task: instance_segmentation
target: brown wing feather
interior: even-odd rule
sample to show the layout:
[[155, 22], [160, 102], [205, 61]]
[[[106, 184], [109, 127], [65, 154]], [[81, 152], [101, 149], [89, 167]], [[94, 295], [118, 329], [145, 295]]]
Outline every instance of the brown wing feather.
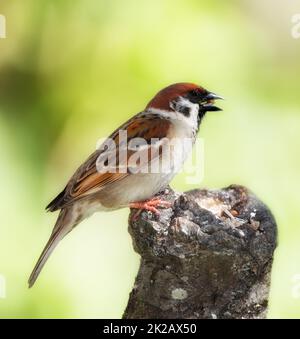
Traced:
[[[96, 164], [97, 158], [104, 152], [101, 148], [93, 153], [77, 170], [71, 178], [64, 190], [46, 207], [50, 211], [54, 211], [60, 209], [65, 206], [92, 193], [99, 192], [103, 187], [115, 182], [122, 180], [126, 176], [131, 175], [129, 171], [125, 173], [102, 173], [97, 170]], [[149, 145], [151, 138], [156, 138], [160, 139], [165, 137], [170, 125], [170, 121], [159, 116], [150, 114], [151, 113], [146, 114], [142, 112], [137, 115], [119, 128], [110, 136], [115, 142], [117, 146], [117, 160], [118, 156], [119, 130], [127, 130], [128, 141], [137, 137], [144, 138]], [[128, 151], [128, 157], [133, 152]]]

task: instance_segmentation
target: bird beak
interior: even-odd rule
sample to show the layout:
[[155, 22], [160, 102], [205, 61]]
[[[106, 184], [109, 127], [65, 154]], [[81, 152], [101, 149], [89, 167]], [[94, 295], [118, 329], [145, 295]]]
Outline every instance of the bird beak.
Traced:
[[201, 111], [203, 112], [212, 111], [222, 111], [222, 109], [214, 105], [214, 101], [218, 99], [224, 100], [224, 98], [214, 93], [210, 92], [208, 92], [202, 99], [200, 103], [199, 103]]

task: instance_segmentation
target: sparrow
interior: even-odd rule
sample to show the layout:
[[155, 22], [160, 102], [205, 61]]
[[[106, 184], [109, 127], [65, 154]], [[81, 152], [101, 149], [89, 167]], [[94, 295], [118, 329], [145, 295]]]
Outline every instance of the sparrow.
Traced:
[[[159, 214], [158, 207], [170, 207], [170, 203], [162, 200], [155, 195], [165, 189], [174, 176], [181, 168], [194, 142], [202, 120], [208, 111], [218, 111], [222, 109], [214, 105], [214, 100], [223, 98], [193, 83], [175, 83], [159, 91], [147, 105], [145, 109], [131, 118], [111, 134], [88, 158], [75, 172], [61, 193], [47, 205], [46, 210], [53, 212], [60, 210], [58, 217], [50, 237], [35, 266], [28, 281], [29, 287], [33, 286], [45, 263], [59, 242], [77, 225], [86, 218], [99, 211], [113, 210], [125, 207], [135, 208], [139, 211], [146, 210]], [[178, 151], [180, 145], [184, 139], [191, 140], [191, 146], [183, 151]], [[162, 170], [161, 163], [167, 158], [169, 166], [166, 170]], [[163, 152], [163, 147], [173, 140], [172, 147], [168, 148], [169, 152]]]

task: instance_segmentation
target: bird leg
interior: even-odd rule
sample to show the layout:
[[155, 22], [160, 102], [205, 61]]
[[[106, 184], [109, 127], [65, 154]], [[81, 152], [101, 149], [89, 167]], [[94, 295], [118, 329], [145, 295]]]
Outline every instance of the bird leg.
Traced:
[[172, 206], [172, 203], [169, 202], [161, 199], [162, 198], [156, 197], [153, 198], [153, 199], [145, 201], [136, 202], [130, 203], [129, 207], [131, 208], [138, 209], [137, 213], [134, 215], [133, 220], [136, 220], [140, 213], [144, 210], [150, 211], [155, 214], [158, 215], [160, 214], [159, 210], [156, 208], [159, 207], [168, 208]]

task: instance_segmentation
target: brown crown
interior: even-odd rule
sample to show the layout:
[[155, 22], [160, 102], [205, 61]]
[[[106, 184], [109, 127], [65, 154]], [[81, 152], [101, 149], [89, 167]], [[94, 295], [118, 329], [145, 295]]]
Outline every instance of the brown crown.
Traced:
[[174, 100], [175, 98], [179, 96], [183, 96], [192, 90], [196, 90], [200, 92], [204, 92], [205, 90], [201, 87], [195, 84], [191, 83], [175, 83], [163, 89], [156, 94], [154, 98], [150, 101], [146, 107], [146, 109], [152, 107], [150, 108], [155, 108], [165, 110], [170, 110], [170, 101]]

